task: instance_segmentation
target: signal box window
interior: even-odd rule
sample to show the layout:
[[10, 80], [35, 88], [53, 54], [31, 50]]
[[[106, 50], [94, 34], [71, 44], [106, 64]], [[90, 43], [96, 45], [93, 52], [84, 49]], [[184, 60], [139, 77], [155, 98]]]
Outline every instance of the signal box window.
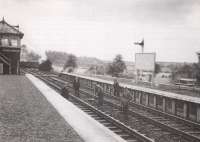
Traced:
[[11, 40], [11, 46], [16, 47], [17, 47], [17, 40]]
[[9, 39], [1, 39], [1, 42], [2, 46], [8, 46], [9, 45], [8, 40]]

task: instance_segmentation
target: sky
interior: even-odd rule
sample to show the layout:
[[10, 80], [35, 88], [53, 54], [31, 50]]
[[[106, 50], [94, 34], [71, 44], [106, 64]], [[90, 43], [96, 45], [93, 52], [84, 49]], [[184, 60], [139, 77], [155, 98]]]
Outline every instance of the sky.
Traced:
[[141, 47], [133, 43], [140, 41], [144, 38], [145, 45], [143, 50], [146, 52], [156, 52], [156, 61], [177, 62], [197, 62], [197, 57], [196, 52], [200, 50], [200, 0], [0, 0], [0, 18], [4, 16], [5, 20], [12, 25], [20, 24], [20, 30], [25, 34], [21, 44], [25, 44], [30, 48], [41, 55], [44, 56], [45, 51], [49, 50], [62, 51], [75, 54], [77, 56], [84, 56], [95, 57], [106, 60], [111, 60], [118, 54], [122, 54], [124, 60], [130, 61], [134, 61], [135, 57], [134, 56], [135, 53], [141, 52]]

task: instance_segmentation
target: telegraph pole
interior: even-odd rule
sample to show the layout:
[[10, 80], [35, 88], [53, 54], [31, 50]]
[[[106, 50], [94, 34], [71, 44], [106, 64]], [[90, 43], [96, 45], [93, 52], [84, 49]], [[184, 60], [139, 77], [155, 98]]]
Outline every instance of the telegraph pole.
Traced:
[[[144, 37], [141, 42], [134, 42], [135, 45], [137, 45], [141, 46], [141, 52], [143, 55], [144, 51]], [[137, 76], [136, 74], [136, 84], [138, 81], [138, 75], [140, 72], [138, 69], [136, 72]]]

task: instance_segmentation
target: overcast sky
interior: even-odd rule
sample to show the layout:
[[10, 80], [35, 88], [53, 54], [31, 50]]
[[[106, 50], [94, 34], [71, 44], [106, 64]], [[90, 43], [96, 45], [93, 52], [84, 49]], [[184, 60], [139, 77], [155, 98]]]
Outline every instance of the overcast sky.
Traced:
[[196, 52], [200, 50], [200, 0], [0, 0], [0, 17], [4, 16], [6, 21], [13, 25], [18, 24], [20, 25], [20, 29], [25, 35], [21, 42], [42, 55], [44, 55], [45, 50], [49, 50], [64, 51], [69, 53], [73, 53], [78, 56], [90, 56], [108, 60], [112, 60], [116, 54], [122, 54], [125, 60], [134, 61], [134, 54], [141, 51], [140, 47], [133, 44], [134, 42], [139, 41], [144, 37], [145, 43], [145, 52], [157, 52], [156, 61], [163, 61], [192, 62], [197, 62]]

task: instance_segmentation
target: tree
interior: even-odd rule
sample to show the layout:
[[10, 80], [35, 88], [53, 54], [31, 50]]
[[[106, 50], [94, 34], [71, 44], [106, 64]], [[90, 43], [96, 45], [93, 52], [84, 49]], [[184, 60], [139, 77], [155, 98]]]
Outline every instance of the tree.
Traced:
[[27, 47], [26, 45], [22, 45], [20, 58], [22, 58], [19, 60], [27, 62], [38, 62], [40, 60], [41, 56], [28, 48]]
[[114, 59], [112, 63], [108, 64], [107, 71], [107, 73], [113, 76], [117, 76], [115, 77], [119, 76], [119, 73], [121, 73], [126, 69], [126, 65], [124, 61], [123, 60], [122, 55], [118, 54]]
[[90, 73], [95, 74], [99, 74], [103, 75], [105, 73], [104, 66], [105, 65], [91, 65], [87, 71]]
[[51, 71], [52, 67], [52, 64], [50, 60], [48, 59], [44, 61], [39, 65], [39, 70], [44, 71]]
[[77, 66], [77, 59], [75, 55], [71, 54], [68, 56], [68, 58], [64, 65], [63, 70], [67, 69], [68, 68], [69, 68], [68, 72], [71, 71], [69, 72], [73, 72], [73, 71]]
[[193, 65], [185, 64], [183, 66], [178, 69], [178, 74], [182, 76], [182, 77], [189, 78], [193, 78], [194, 76], [193, 69]]
[[64, 52], [54, 51], [46, 51], [45, 53], [47, 58], [51, 61], [53, 65], [59, 66], [63, 66], [68, 58], [69, 54]]
[[114, 71], [112, 63], [109, 63], [106, 67], [106, 73], [113, 76], [113, 73]]
[[32, 51], [28, 54], [28, 60], [36, 62], [38, 62], [41, 57], [41, 56]]
[[184, 64], [178, 67], [178, 66], [173, 68], [172, 73], [172, 79], [177, 80], [175, 79], [184, 78], [196, 78], [198, 83], [199, 78], [198, 80], [199, 77], [200, 79], [199, 75], [200, 71], [200, 66], [197, 64], [192, 64], [184, 63]]

